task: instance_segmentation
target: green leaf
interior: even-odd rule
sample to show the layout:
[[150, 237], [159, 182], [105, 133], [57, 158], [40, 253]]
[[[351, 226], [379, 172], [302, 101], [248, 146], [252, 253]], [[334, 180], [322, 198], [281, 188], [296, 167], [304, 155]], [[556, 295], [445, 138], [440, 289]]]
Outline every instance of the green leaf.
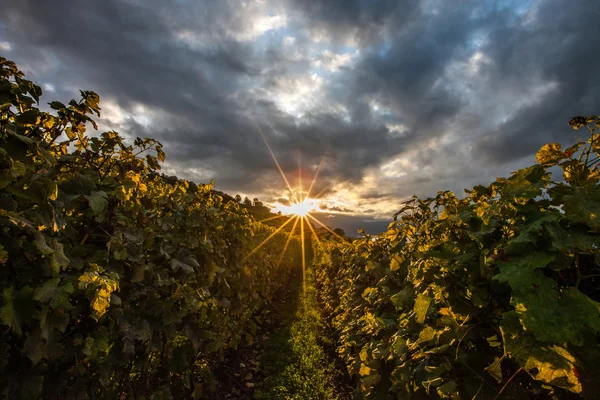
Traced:
[[503, 183], [502, 190], [503, 198], [510, 201], [515, 198], [526, 199], [534, 198], [542, 194], [542, 188], [548, 186], [550, 182], [549, 173], [546, 172], [544, 167], [540, 165], [535, 165], [528, 168], [525, 168], [515, 172], [513, 174], [509, 179], [501, 181]]
[[503, 317], [500, 327], [505, 348], [505, 354], [515, 359], [521, 367], [535, 379], [551, 385], [563, 388], [576, 393], [581, 393], [582, 385], [576, 371], [578, 364], [577, 360], [566, 348], [559, 345], [545, 345], [538, 342], [524, 331], [521, 326], [516, 312], [506, 312]]
[[60, 189], [67, 194], [72, 195], [90, 194], [96, 190], [96, 184], [88, 176], [80, 174], [71, 177], [60, 183]]
[[430, 326], [426, 326], [420, 331], [419, 336], [416, 342], [411, 345], [414, 347], [416, 347], [420, 345], [426, 344], [430, 344], [430, 342], [434, 340], [436, 335], [436, 330]]
[[65, 256], [64, 251], [64, 246], [55, 239], [52, 239], [50, 246], [54, 251], [50, 259], [50, 264], [53, 271], [57, 274], [60, 270], [64, 270], [70, 265], [70, 260]]
[[415, 294], [414, 289], [411, 284], [407, 286], [397, 293], [391, 296], [390, 300], [397, 310], [408, 309], [413, 307], [415, 300]]
[[184, 272], [185, 274], [189, 274], [193, 272], [194, 271], [193, 267], [176, 259], [172, 259], [171, 262], [171, 266], [174, 272], [176, 272], [180, 270]]
[[122, 236], [120, 232], [117, 236], [112, 236], [107, 244], [108, 249], [116, 260], [123, 260], [127, 259], [127, 250], [122, 241]]
[[38, 250], [41, 254], [46, 256], [54, 253], [54, 249], [52, 248], [48, 245], [44, 236], [41, 232], [37, 231], [35, 231], [33, 243], [34, 245]]
[[34, 366], [40, 361], [46, 356], [46, 351], [44, 342], [42, 341], [40, 329], [36, 328], [31, 332], [28, 333], [23, 349], [25, 353], [29, 358]]
[[130, 196], [130, 194], [128, 193], [123, 185], [120, 185], [112, 192], [118, 200], [125, 201], [129, 200]]
[[207, 280], [210, 286], [213, 283], [217, 273], [219, 270], [219, 266], [212, 262], [211, 262], [207, 264]]
[[48, 199], [51, 200], [56, 200], [58, 195], [58, 187], [55, 181], [45, 177], [38, 179], [32, 183], [27, 192], [34, 201], [38, 203], [46, 203]]
[[91, 193], [91, 195], [85, 197], [88, 201], [89, 205], [96, 215], [100, 215], [107, 209], [108, 205], [108, 198], [107, 194], [103, 191], [96, 191]]
[[156, 157], [149, 155], [147, 155], [146, 158], [147, 163], [150, 168], [154, 170], [160, 170], [161, 168], [161, 167]]
[[511, 239], [506, 249], [508, 254], [521, 253], [532, 247], [530, 246], [539, 240], [542, 229], [551, 222], [557, 221], [561, 218], [558, 214], [552, 213], [544, 214], [540, 219], [536, 219], [522, 227], [517, 237]]
[[66, 107], [66, 105], [58, 101], [53, 101], [49, 103], [48, 103], [52, 109], [58, 110], [65, 109]]
[[134, 282], [139, 282], [144, 280], [144, 276], [146, 267], [146, 265], [141, 263], [137, 263], [132, 266], [132, 274], [131, 281]]
[[555, 281], [545, 276], [540, 270], [556, 258], [556, 254], [539, 252], [500, 265], [500, 274], [496, 275], [493, 279], [508, 282], [513, 291], [511, 301], [524, 328], [534, 336], [538, 341], [549, 343], [570, 343], [580, 346], [586, 336], [600, 331], [600, 303], [594, 301], [574, 288], [559, 289]]
[[39, 124], [40, 120], [40, 113], [38, 109], [32, 109], [24, 112], [16, 116], [15, 119], [16, 122], [25, 126], [31, 126]]
[[34, 245], [42, 255], [48, 259], [52, 272], [55, 275], [66, 268], [67, 268], [71, 261], [64, 255], [64, 246], [55, 239], [51, 238], [46, 239], [40, 231], [36, 231], [34, 235], [34, 239], [33, 243]]
[[565, 215], [569, 221], [576, 223], [586, 224], [591, 227], [596, 229], [600, 229], [600, 189], [596, 184], [592, 187], [575, 187], [573, 194], [563, 196], [563, 198]]
[[552, 243], [553, 248], [557, 251], [569, 253], [576, 251], [587, 252], [591, 252], [595, 250], [596, 242], [597, 240], [595, 236], [579, 230], [574, 227], [567, 229], [562, 227], [557, 223], [545, 225], [545, 230], [547, 231]]
[[32, 300], [33, 288], [26, 286], [16, 291], [11, 287], [4, 289], [2, 297], [2, 301], [3, 305], [0, 309], [0, 321], [7, 326], [18, 335], [22, 334], [21, 327], [22, 323], [30, 321], [34, 311]]
[[533, 277], [533, 271], [546, 267], [549, 264], [555, 259], [557, 255], [556, 253], [541, 252], [534, 252], [530, 254], [522, 257], [516, 257], [512, 260], [501, 264], [499, 266], [500, 273], [493, 278], [502, 282], [507, 282], [514, 289], [521, 289], [525, 291], [531, 290], [531, 285]]
[[494, 362], [484, 369], [486, 371], [500, 384], [503, 380], [503, 378], [501, 366], [501, 359], [495, 356], [494, 361]]
[[52, 298], [57, 289], [60, 282], [60, 278], [54, 278], [47, 281], [40, 286], [36, 288], [33, 294], [33, 299], [39, 301], [46, 302]]
[[532, 283], [535, 289], [521, 293], [515, 293], [511, 301], [515, 308], [523, 327], [541, 342], [550, 343], [571, 343], [577, 346], [582, 346], [586, 337], [600, 332], [600, 303], [594, 301], [574, 288], [567, 288], [559, 291], [554, 281], [538, 273]]
[[45, 282], [34, 290], [33, 299], [45, 303], [49, 303], [53, 309], [64, 307], [70, 307], [69, 298], [69, 294], [73, 293], [74, 289], [72, 283], [67, 283], [63, 285], [59, 286], [61, 279], [59, 278], [54, 278]]

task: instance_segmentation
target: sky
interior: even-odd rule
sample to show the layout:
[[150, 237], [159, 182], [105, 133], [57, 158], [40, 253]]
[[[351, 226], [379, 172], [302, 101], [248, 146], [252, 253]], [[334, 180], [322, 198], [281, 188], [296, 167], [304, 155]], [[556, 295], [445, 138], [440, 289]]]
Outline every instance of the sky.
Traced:
[[600, 86], [598, 39], [600, 35], [600, 3], [592, 0], [506, 0], [502, 1], [436, 0], [258, 0], [254, 1], [132, 0], [72, 1], [0, 0], [0, 55], [16, 62], [27, 78], [43, 86], [45, 102], [78, 98], [79, 89], [92, 90], [101, 95], [100, 131], [114, 129], [127, 138], [152, 137], [164, 143], [167, 159], [162, 172], [201, 183], [214, 179], [216, 190], [259, 199], [276, 210], [288, 200], [284, 183], [260, 134], [267, 140], [293, 188], [302, 184], [305, 194], [316, 171], [320, 171], [310, 194], [319, 195], [320, 219], [353, 235], [359, 227], [372, 234], [384, 230], [396, 209], [413, 194], [424, 198], [449, 189], [461, 196], [464, 188], [485, 184], [535, 162], [535, 152], [546, 142], [569, 144], [578, 139], [567, 123], [572, 116], [598, 114]]

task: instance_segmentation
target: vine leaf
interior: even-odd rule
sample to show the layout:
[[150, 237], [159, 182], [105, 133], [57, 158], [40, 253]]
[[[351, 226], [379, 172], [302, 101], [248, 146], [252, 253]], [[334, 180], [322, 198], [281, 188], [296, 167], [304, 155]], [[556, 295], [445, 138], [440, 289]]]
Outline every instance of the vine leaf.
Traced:
[[504, 344], [505, 355], [514, 357], [518, 364], [534, 378], [548, 384], [566, 389], [579, 394], [582, 390], [582, 385], [575, 371], [578, 364], [576, 359], [565, 347], [558, 345], [542, 345], [522, 329], [516, 312], [512, 311], [504, 314], [500, 327]]
[[2, 296], [3, 305], [0, 309], [0, 321], [5, 325], [11, 328], [16, 334], [21, 335], [22, 333], [22, 323], [30, 321], [34, 311], [32, 299], [33, 289], [27, 285], [18, 290], [15, 290], [11, 287], [4, 289]]
[[543, 164], [548, 164], [552, 165], [557, 163], [565, 157], [563, 152], [559, 143], [553, 142], [545, 145], [537, 152], [536, 157], [536, 162]]
[[503, 382], [503, 376], [501, 366], [501, 359], [497, 357], [495, 357], [493, 362], [487, 367], [484, 370], [488, 372], [499, 384]]
[[85, 197], [88, 201], [89, 205], [95, 214], [98, 215], [102, 214], [108, 206], [108, 198], [107, 194], [103, 191], [96, 191], [91, 193], [91, 195]]
[[572, 222], [586, 224], [591, 227], [596, 229], [600, 229], [600, 189], [596, 185], [593, 187], [575, 187], [573, 193], [569, 195], [564, 195], [563, 200], [564, 204], [563, 209], [564, 209], [566, 218]]
[[415, 319], [417, 323], [423, 324], [425, 320], [432, 298], [426, 295], [419, 294], [416, 299], [414, 307], [414, 310], [416, 314], [416, 318]]

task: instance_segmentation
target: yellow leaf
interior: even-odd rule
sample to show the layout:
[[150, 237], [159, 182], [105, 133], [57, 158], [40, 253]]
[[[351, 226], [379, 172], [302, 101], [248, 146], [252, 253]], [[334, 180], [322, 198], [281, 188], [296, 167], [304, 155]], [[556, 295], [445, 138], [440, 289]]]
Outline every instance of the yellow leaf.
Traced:
[[359, 372], [360, 376], [367, 376], [371, 374], [372, 369], [365, 365], [366, 364], [361, 364], [361, 366]]

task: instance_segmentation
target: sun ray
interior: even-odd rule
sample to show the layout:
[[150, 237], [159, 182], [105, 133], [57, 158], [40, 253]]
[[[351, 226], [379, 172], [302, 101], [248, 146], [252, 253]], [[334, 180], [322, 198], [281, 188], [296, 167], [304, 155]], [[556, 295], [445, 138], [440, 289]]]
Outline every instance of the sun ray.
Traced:
[[323, 194], [325, 191], [333, 186], [333, 184], [329, 184], [314, 197], [315, 199], [319, 199], [322, 194], [323, 196]]
[[351, 180], [347, 180], [337, 183], [331, 183], [328, 185], [315, 196], [314, 195], [313, 199], [319, 199], [323, 193], [334, 185], [337, 184], [337, 185], [341, 185], [350, 181]]
[[296, 227], [298, 223], [300, 217], [296, 216], [294, 217], [295, 221], [294, 224], [291, 230], [287, 240], [280, 257], [278, 261], [278, 265], [280, 265], [283, 259], [283, 257], [288, 247]]
[[246, 256], [244, 258], [242, 261], [244, 261], [257, 251], [265, 244], [276, 234], [280, 231], [288, 224], [293, 220], [291, 219], [287, 219], [289, 220], [284, 223], [268, 237], [256, 247]]
[[306, 198], [308, 198], [309, 197], [317, 178], [320, 171], [323, 165], [324, 159], [324, 157], [321, 157], [321, 160], [317, 169], [307, 192], [307, 194]]
[[308, 217], [312, 219], [323, 227], [328, 231], [334, 235], [345, 243], [348, 243], [347, 240], [336, 233], [320, 221], [315, 217], [310, 214], [307, 214]]
[[292, 187], [289, 182], [278, 161], [275, 155], [267, 141], [257, 120], [253, 112], [253, 117], [259, 133], [268, 150], [278, 169], [291, 194], [295, 197]]
[[302, 195], [303, 188], [302, 181], [302, 177], [301, 160], [299, 156], [298, 158], [298, 164], [299, 186], [300, 190], [299, 195], [300, 200], [297, 202], [301, 203], [305, 200], [304, 199]]
[[303, 216], [304, 217], [300, 217], [301, 223], [301, 242], [302, 258], [303, 288], [304, 295], [306, 295], [306, 271], [305, 250], [305, 246], [304, 227], [304, 223], [305, 217]]
[[307, 219], [307, 223], [314, 236], [318, 243], [320, 243], [320, 239], [319, 239], [318, 235], [312, 226], [312, 225]]
[[278, 215], [271, 217], [258, 221], [260, 223], [266, 222], [270, 220], [274, 220], [273, 219], [285, 217], [284, 215]]

